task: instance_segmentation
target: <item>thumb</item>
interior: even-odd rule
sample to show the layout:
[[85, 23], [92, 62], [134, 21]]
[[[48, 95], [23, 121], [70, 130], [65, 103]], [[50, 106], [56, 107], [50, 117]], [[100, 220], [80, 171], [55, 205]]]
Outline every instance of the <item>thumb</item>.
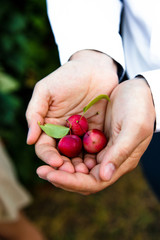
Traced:
[[108, 145], [104, 151], [103, 158], [100, 165], [100, 178], [105, 181], [110, 181], [115, 172], [116, 172], [123, 162], [124, 162], [129, 158], [132, 153], [137, 147], [144, 139], [144, 136], [137, 131], [133, 131], [125, 129], [126, 130], [121, 130], [121, 131], [114, 142], [111, 138], [109, 143], [108, 142], [109, 147]]
[[45, 118], [48, 111], [49, 102], [50, 96], [49, 97], [49, 92], [44, 84], [40, 81], [36, 84], [36, 85], [34, 89], [33, 94], [26, 111], [26, 117], [28, 125], [29, 130], [28, 131], [27, 140], [27, 144], [29, 144], [30, 145], [35, 143], [38, 139], [41, 133], [41, 130], [38, 124], [39, 121], [42, 125], [44, 122], [44, 118]]

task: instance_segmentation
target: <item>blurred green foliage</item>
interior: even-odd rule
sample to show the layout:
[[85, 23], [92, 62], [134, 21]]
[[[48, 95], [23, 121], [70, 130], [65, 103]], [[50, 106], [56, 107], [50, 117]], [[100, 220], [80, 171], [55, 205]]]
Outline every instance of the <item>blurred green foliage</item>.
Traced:
[[35, 170], [39, 163], [34, 152], [34, 148], [26, 145], [27, 126], [25, 118], [25, 111], [32, 94], [33, 88], [37, 81], [41, 79], [56, 69], [59, 65], [59, 61], [57, 49], [47, 16], [46, 1], [32, 0], [16, 1], [1, 0], [0, 15], [0, 35], [1, 33], [0, 42], [0, 118], [1, 122], [0, 127], [0, 134], [16, 166], [19, 178], [26, 184], [29, 184], [37, 179], [36, 177]]

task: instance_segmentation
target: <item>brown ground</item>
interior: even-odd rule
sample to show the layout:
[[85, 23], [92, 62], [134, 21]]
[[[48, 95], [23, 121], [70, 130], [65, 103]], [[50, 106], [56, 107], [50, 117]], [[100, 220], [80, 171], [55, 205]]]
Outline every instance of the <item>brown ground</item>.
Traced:
[[111, 187], [103, 191], [93, 195], [87, 196], [82, 196], [78, 194], [68, 192], [54, 187], [50, 184], [46, 182], [43, 182], [36, 186], [33, 192], [34, 200], [33, 204], [25, 210], [27, 214], [44, 233], [48, 238], [48, 240], [158, 240], [160, 236], [160, 205], [149, 188], [141, 172], [140, 166], [137, 169], [122, 178]]

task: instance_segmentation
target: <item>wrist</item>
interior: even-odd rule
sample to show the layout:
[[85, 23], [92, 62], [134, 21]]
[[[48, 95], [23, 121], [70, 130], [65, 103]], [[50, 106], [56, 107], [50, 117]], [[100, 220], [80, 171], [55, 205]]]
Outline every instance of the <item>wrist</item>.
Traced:
[[107, 69], [111, 69], [109, 70], [114, 72], [113, 73], [117, 74], [117, 67], [118, 69], [116, 62], [109, 56], [108, 55], [98, 51], [94, 50], [82, 50], [73, 54], [69, 60], [70, 61], [83, 61], [85, 64], [85, 61], [88, 65], [89, 63], [93, 65], [93, 66], [96, 65], [95, 67], [97, 68], [97, 67]]
[[154, 120], [155, 118], [154, 123], [154, 132], [156, 128], [156, 117], [155, 106], [152, 93], [151, 90], [151, 89], [146, 79], [141, 75], [137, 75], [136, 78], [144, 82], [150, 93], [151, 98], [154, 109], [154, 117], [155, 115]]
[[[137, 93], [140, 97], [144, 99], [142, 100], [143, 102], [145, 98], [145, 101], [148, 107], [146, 108], [150, 109], [150, 116], [148, 116], [148, 123], [149, 121], [149, 117], [153, 124], [153, 129], [155, 130], [156, 119], [156, 115], [154, 103], [151, 90], [149, 85], [143, 76], [139, 75], [134, 78], [135, 79], [127, 80], [126, 83], [130, 89], [134, 92], [134, 94], [135, 98]], [[141, 101], [138, 103], [141, 104]], [[128, 81], [128, 85], [127, 83]]]

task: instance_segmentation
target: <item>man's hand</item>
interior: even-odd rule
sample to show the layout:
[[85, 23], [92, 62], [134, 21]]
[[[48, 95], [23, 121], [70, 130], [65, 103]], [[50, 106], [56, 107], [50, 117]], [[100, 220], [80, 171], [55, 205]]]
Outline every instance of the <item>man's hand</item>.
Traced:
[[[43, 166], [38, 169], [37, 172], [40, 177], [50, 182], [57, 187], [70, 191], [86, 194], [94, 193], [103, 189], [111, 185], [123, 175], [136, 167], [140, 159], [150, 142], [152, 137], [155, 118], [155, 112], [152, 100], [150, 89], [144, 79], [137, 79], [139, 78], [127, 81], [120, 84], [115, 88], [111, 95], [111, 100], [107, 107], [105, 125], [105, 132], [109, 139], [109, 143], [97, 156], [97, 164], [92, 168], [88, 174], [80, 172], [71, 173], [60, 170], [56, 170], [49, 166]], [[73, 165], [76, 165], [76, 159], [73, 159]]]
[[[96, 164], [95, 157], [88, 154], [84, 156], [84, 164], [81, 157], [75, 159], [75, 166], [72, 165], [70, 159], [60, 155], [57, 148], [55, 139], [49, 137], [45, 134], [41, 132], [40, 128], [37, 123], [38, 121], [42, 124], [49, 123], [64, 125], [68, 117], [74, 114], [82, 114], [83, 109], [92, 99], [101, 94], [105, 94], [110, 95], [113, 89], [118, 83], [117, 70], [117, 66], [111, 58], [104, 54], [96, 51], [85, 50], [76, 53], [71, 57], [70, 61], [48, 76], [36, 84], [33, 94], [26, 113], [29, 129], [27, 141], [28, 144], [35, 144], [36, 152], [39, 158], [43, 160], [46, 163], [54, 167], [59, 167], [59, 169], [70, 172], [78, 171], [88, 173], [88, 168], [90, 169]], [[91, 110], [88, 110], [84, 117], [89, 118], [89, 128], [97, 128], [103, 131], [104, 125], [105, 112], [107, 104], [107, 100], [101, 100], [94, 105]], [[97, 111], [100, 114], [96, 115]]]
[[113, 176], [113, 179], [117, 180], [120, 177], [126, 173], [134, 169], [137, 165], [141, 157], [147, 148], [152, 138], [153, 132], [154, 131], [155, 113], [151, 92], [149, 87], [146, 81], [142, 78], [135, 78], [135, 79], [126, 81], [122, 83], [116, 88], [114, 90], [111, 95], [111, 101], [107, 108], [105, 126], [105, 131], [109, 139], [107, 147], [99, 153], [98, 158], [98, 163], [101, 163], [100, 172], [100, 176], [103, 181], [107, 180], [112, 178], [112, 172], [113, 171], [109, 170], [108, 164], [114, 168], [115, 168]]

